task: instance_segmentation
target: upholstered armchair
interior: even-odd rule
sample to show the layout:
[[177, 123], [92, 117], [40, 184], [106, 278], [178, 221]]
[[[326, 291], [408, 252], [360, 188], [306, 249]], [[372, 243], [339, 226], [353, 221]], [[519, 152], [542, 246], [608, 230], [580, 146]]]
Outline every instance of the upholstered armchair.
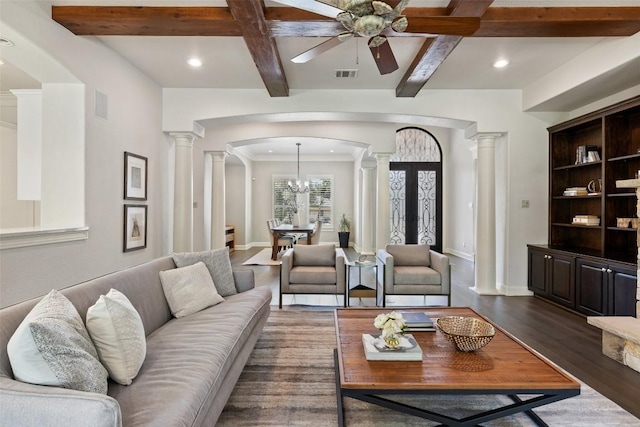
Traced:
[[385, 249], [380, 249], [377, 254], [378, 272], [377, 270], [378, 305], [386, 306], [386, 295], [395, 295], [447, 296], [447, 305], [451, 305], [450, 263], [448, 257], [432, 250], [426, 245], [408, 244], [404, 245], [387, 245]]
[[346, 274], [345, 267], [345, 255], [341, 249], [337, 249], [332, 245], [296, 245], [295, 247], [287, 250], [282, 256], [280, 270], [280, 287], [279, 308], [282, 308], [282, 294], [328, 294], [345, 295]]

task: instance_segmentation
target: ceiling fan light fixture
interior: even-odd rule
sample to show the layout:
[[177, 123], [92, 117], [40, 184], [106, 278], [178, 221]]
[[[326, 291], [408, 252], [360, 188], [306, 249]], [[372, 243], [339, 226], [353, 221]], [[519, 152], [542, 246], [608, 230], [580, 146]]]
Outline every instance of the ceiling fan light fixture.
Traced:
[[406, 17], [402, 16], [397, 18], [392, 22], [391, 27], [394, 31], [399, 32], [403, 32], [407, 29], [408, 25], [408, 21]]
[[376, 36], [385, 29], [386, 25], [385, 19], [380, 16], [374, 15], [367, 15], [356, 20], [354, 24], [354, 31], [361, 36], [366, 37], [371, 37]]
[[493, 67], [496, 68], [502, 68], [506, 67], [509, 63], [509, 60], [502, 58], [504, 59], [499, 59], [494, 62]]

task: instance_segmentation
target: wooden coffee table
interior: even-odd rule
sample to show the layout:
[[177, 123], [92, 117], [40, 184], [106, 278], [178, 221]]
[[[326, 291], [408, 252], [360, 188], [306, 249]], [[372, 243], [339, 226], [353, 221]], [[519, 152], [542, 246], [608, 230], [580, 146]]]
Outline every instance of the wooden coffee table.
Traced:
[[[362, 340], [362, 333], [380, 333], [372, 326], [375, 315], [392, 311], [388, 308], [338, 308], [335, 312], [337, 347], [334, 353], [335, 359], [336, 388], [339, 426], [344, 426], [343, 397], [350, 397], [398, 411], [438, 422], [448, 426], [471, 426], [524, 411], [539, 427], [547, 425], [530, 409], [580, 394], [580, 384], [551, 362], [496, 326], [496, 334], [491, 342], [482, 349], [472, 353], [458, 352], [441, 332], [412, 332], [423, 351], [422, 362], [367, 361], [364, 354]], [[455, 418], [390, 400], [384, 395], [398, 395], [402, 394], [435, 395], [507, 395], [513, 400], [511, 404], [461, 419]], [[412, 310], [425, 312], [433, 318], [451, 315], [475, 317], [490, 321], [469, 308], [443, 308], [395, 309], [399, 311]], [[519, 399], [525, 395], [534, 396], [526, 400]]]

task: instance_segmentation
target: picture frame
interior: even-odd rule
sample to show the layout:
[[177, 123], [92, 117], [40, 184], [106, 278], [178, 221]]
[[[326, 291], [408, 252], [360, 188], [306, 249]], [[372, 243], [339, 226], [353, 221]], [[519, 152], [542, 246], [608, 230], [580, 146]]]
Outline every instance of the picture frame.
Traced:
[[128, 252], [143, 249], [147, 247], [147, 205], [135, 205], [125, 204], [124, 207], [123, 248], [123, 252]]
[[124, 200], [147, 200], [147, 179], [148, 175], [147, 168], [148, 158], [128, 152], [124, 152]]

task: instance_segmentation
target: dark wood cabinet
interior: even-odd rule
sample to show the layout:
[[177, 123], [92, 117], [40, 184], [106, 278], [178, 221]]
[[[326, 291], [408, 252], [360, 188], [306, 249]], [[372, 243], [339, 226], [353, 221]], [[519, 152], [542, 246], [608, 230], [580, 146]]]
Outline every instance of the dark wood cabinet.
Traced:
[[[617, 218], [635, 218], [637, 199], [634, 191], [616, 188], [616, 180], [632, 179], [640, 169], [640, 96], [549, 128], [549, 206], [548, 245], [529, 245], [529, 289], [537, 295], [587, 315], [635, 315], [636, 310], [638, 230], [619, 225]], [[596, 219], [583, 224], [582, 218]]]
[[549, 300], [557, 304], [589, 316], [605, 315], [636, 316], [636, 308], [637, 270], [632, 264], [616, 263], [597, 257], [586, 256], [573, 252], [568, 252], [545, 245], [528, 245], [529, 274], [528, 287], [535, 295]]

